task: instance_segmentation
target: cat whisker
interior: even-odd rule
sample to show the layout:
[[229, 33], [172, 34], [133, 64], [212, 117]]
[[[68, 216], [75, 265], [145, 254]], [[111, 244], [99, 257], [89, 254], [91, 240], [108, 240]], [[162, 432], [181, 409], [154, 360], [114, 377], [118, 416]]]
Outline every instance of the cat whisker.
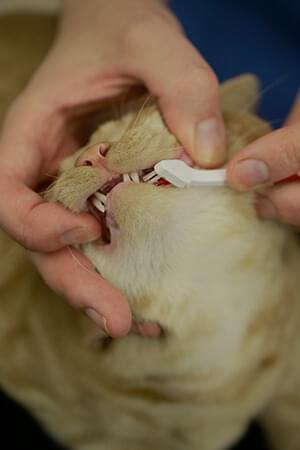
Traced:
[[145, 100], [144, 101], [142, 105], [135, 118], [129, 126], [124, 130], [124, 132], [121, 137], [120, 141], [122, 141], [130, 130], [138, 128], [136, 126], [147, 104], [152, 97], [153, 99], [153, 95], [149, 94]]
[[50, 173], [45, 173], [45, 175], [47, 178], [51, 178], [55, 180], [59, 178], [58, 175], [48, 174]]
[[[174, 147], [167, 147], [165, 148], [161, 147], [158, 149], [162, 152], [163, 151], [172, 151], [181, 150], [182, 152], [183, 148], [182, 146], [176, 146]], [[147, 151], [151, 152], [152, 150], [153, 152], [157, 151], [157, 148], [152, 148], [147, 146]]]
[[267, 86], [260, 92], [259, 92], [257, 96], [245, 105], [244, 107], [240, 112], [242, 113], [247, 111], [251, 109], [262, 97], [273, 89], [277, 86], [283, 82], [287, 80], [290, 75], [288, 74], [283, 75], [283, 76], [271, 83]]
[[130, 128], [135, 128], [135, 126], [138, 122], [144, 110], [149, 102], [153, 97], [153, 95], [151, 94], [149, 94], [144, 101], [133, 122]]
[[95, 276], [99, 276], [96, 272], [90, 269], [83, 264], [77, 257], [74, 253], [74, 252], [70, 246], [67, 247], [67, 248], [72, 258], [78, 265], [79, 266], [86, 272], [91, 274]]
[[[144, 125], [139, 125], [141, 126], [136, 126], [134, 127], [130, 126], [126, 128], [126, 129], [123, 133], [120, 139], [115, 143], [126, 143], [127, 134], [131, 131], [132, 131], [136, 132], [140, 130], [140, 129], [143, 130], [145, 129]], [[161, 131], [163, 132], [167, 132], [162, 127]], [[131, 137], [132, 139], [132, 136]]]

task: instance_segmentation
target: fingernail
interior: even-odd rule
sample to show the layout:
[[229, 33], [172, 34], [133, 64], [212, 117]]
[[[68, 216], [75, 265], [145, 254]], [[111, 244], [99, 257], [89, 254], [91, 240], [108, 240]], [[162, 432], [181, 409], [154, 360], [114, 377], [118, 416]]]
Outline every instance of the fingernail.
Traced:
[[90, 319], [98, 326], [108, 335], [110, 335], [110, 333], [107, 327], [107, 323], [106, 318], [99, 313], [95, 310], [91, 308], [89, 308], [85, 310], [85, 313], [89, 319]]
[[262, 161], [258, 160], [254, 160], [248, 159], [250, 160], [245, 160], [240, 162], [236, 164], [233, 170], [234, 172], [234, 176], [238, 184], [239, 185], [244, 188], [254, 188], [263, 185], [267, 183], [269, 179], [269, 170], [267, 165]]
[[221, 134], [220, 130], [220, 126], [218, 120], [214, 117], [199, 123], [196, 127], [196, 154], [197, 162], [201, 165], [207, 166], [211, 166], [222, 163], [224, 162], [225, 156]]
[[255, 208], [258, 216], [265, 219], [275, 219], [277, 215], [276, 210], [273, 204], [270, 200], [266, 198], [260, 197], [255, 204]]
[[68, 231], [61, 236], [61, 241], [63, 245], [67, 245], [82, 244], [91, 242], [97, 239], [99, 236], [95, 234], [90, 230], [86, 228], [82, 227], [78, 227]]

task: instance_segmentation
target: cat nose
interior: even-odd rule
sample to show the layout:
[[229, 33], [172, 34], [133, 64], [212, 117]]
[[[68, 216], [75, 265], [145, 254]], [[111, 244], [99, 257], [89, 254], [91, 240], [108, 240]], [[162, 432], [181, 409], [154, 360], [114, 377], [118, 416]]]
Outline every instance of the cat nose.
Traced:
[[105, 143], [102, 143], [98, 144], [94, 144], [88, 147], [78, 158], [76, 162], [76, 166], [83, 166], [83, 165], [96, 167], [100, 168], [104, 168], [105, 164], [104, 161], [109, 148], [109, 144]]

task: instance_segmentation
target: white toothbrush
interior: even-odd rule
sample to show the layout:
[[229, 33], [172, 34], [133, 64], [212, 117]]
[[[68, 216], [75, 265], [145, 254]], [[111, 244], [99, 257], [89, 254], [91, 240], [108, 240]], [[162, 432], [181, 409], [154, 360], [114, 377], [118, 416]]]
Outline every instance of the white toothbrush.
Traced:
[[163, 160], [156, 164], [154, 167], [155, 172], [174, 186], [181, 188], [195, 186], [226, 186], [226, 168], [210, 170], [212, 169], [195, 169], [188, 166], [184, 161], [175, 159], [173, 160]]

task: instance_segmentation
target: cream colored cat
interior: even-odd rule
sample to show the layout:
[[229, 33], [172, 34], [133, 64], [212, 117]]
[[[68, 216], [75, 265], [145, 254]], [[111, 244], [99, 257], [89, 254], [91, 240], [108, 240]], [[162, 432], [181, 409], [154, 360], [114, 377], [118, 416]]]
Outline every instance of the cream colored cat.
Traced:
[[[117, 340], [98, 339], [98, 347], [91, 337], [96, 330], [88, 320], [68, 306], [46, 287], [27, 260], [21, 248], [2, 235], [0, 241], [2, 260], [0, 282], [0, 382], [3, 388], [30, 410], [57, 440], [75, 450], [224, 450], [240, 437], [253, 417], [260, 418], [274, 450], [300, 450], [300, 321], [299, 276], [300, 264], [298, 242], [291, 230], [274, 223], [258, 220], [255, 213], [255, 194], [237, 194], [226, 188], [198, 188], [182, 189], [145, 182], [121, 182], [123, 174], [131, 173], [132, 179], [142, 178], [159, 159], [184, 157], [182, 149], [166, 128], [155, 105], [147, 103], [141, 111], [130, 108], [120, 118], [100, 125], [87, 146], [65, 161], [58, 179], [47, 193], [48, 200], [60, 202], [75, 211], [90, 209], [101, 221], [105, 220], [93, 204], [102, 209], [101, 200], [106, 203], [107, 239], [82, 247], [83, 251], [103, 276], [118, 286], [128, 297], [134, 315], [137, 320], [158, 322], [165, 332], [163, 338], [151, 339], [133, 335]], [[223, 88], [222, 101], [230, 154], [268, 130], [268, 126], [249, 112], [241, 112], [257, 95], [255, 78], [247, 76], [227, 83]], [[108, 194], [105, 198], [98, 194], [98, 203], [93, 195], [100, 190]]]

